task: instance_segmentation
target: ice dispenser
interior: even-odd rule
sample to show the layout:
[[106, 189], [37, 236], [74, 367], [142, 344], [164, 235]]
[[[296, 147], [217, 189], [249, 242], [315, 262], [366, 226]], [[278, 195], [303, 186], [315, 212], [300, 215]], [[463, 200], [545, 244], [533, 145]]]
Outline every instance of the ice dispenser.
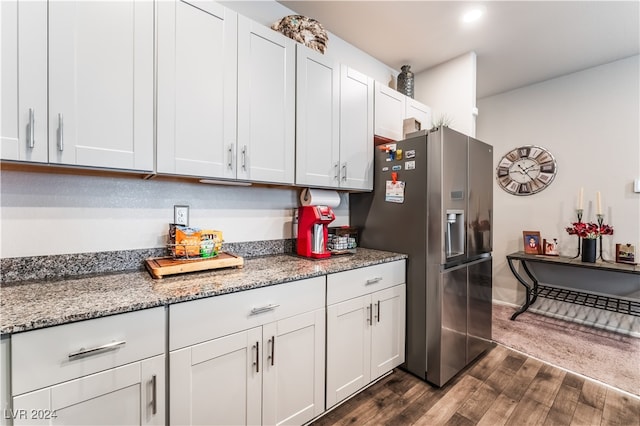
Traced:
[[446, 260], [457, 256], [464, 255], [465, 251], [465, 229], [464, 210], [446, 210], [445, 247]]

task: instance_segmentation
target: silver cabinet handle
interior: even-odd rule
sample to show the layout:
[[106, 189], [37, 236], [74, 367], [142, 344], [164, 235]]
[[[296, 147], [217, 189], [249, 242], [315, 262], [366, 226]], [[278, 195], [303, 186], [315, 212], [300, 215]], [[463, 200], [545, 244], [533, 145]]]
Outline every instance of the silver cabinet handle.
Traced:
[[379, 324], [380, 320], [380, 314], [381, 310], [379, 309], [381, 309], [380, 300], [378, 300], [377, 303], [377, 321]]
[[252, 347], [256, 349], [256, 361], [252, 364], [256, 366], [256, 373], [259, 373], [259, 342], [257, 341], [256, 340], [256, 344]]
[[334, 170], [335, 170], [334, 174], [334, 178], [335, 180], [339, 180], [339, 164], [337, 161], [334, 166]]
[[69, 359], [72, 359], [106, 351], [115, 350], [126, 344], [126, 341], [116, 341], [109, 343], [96, 347], [88, 349], [82, 348], [79, 351], [71, 353], [68, 356]]
[[281, 305], [278, 304], [272, 304], [265, 306], [256, 308], [252, 308], [251, 311], [250, 315], [253, 315], [266, 312], [271, 311], [275, 309]]
[[28, 147], [32, 149], [34, 148], [35, 144], [35, 116], [33, 108], [29, 108], [28, 130]]
[[246, 161], [247, 147], [245, 144], [241, 152], [242, 158], [242, 164], [241, 162], [242, 169], [246, 171]]
[[367, 324], [371, 325], [372, 323], [371, 318], [371, 314], [372, 306], [370, 303], [369, 306], [366, 307], [367, 311], [366, 315], [367, 317]]
[[155, 415], [157, 414], [157, 378], [155, 374], [154, 374], [151, 381], [152, 383], [152, 414]]
[[233, 170], [233, 144], [230, 144], [228, 150], [228, 168], [231, 170]]
[[63, 116], [60, 112], [58, 115], [58, 147], [61, 152], [64, 150], [64, 141], [63, 134], [64, 136], [63, 121]]
[[272, 367], [274, 365], [275, 351], [275, 336], [272, 336], [271, 341], [271, 356], [270, 354], [271, 363]]
[[366, 280], [365, 284], [368, 285], [374, 284], [381, 281], [384, 278], [380, 277], [376, 277]]
[[345, 161], [342, 166], [342, 180], [345, 181], [347, 180], [347, 164]]

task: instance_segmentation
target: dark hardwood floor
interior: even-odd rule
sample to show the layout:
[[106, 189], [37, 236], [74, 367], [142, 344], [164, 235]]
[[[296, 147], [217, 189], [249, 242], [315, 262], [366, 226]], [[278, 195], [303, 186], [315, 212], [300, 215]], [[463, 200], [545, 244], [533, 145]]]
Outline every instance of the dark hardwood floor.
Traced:
[[344, 425], [490, 425], [618, 425], [631, 426], [640, 425], [640, 399], [526, 356], [498, 344], [442, 388], [436, 388], [408, 373], [399, 369], [313, 422], [313, 426]]

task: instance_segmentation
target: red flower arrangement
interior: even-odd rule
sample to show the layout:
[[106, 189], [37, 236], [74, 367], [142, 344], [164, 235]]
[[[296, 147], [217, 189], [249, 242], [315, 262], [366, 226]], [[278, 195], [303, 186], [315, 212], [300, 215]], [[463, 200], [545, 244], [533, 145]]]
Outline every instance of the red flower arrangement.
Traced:
[[587, 239], [595, 239], [602, 235], [613, 235], [613, 227], [605, 224], [600, 225], [596, 223], [574, 222], [571, 227], [567, 227], [566, 230], [570, 235], [577, 235], [582, 238]]

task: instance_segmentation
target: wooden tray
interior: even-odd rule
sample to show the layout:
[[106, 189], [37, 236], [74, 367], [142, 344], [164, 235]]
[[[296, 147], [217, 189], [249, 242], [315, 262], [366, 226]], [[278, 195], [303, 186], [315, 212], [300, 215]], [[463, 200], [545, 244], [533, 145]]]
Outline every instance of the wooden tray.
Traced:
[[244, 258], [225, 252], [220, 252], [216, 257], [203, 259], [175, 259], [171, 256], [145, 259], [145, 266], [154, 278], [163, 278], [163, 276], [189, 272], [201, 271], [229, 267], [233, 267], [242, 268], [244, 264]]

